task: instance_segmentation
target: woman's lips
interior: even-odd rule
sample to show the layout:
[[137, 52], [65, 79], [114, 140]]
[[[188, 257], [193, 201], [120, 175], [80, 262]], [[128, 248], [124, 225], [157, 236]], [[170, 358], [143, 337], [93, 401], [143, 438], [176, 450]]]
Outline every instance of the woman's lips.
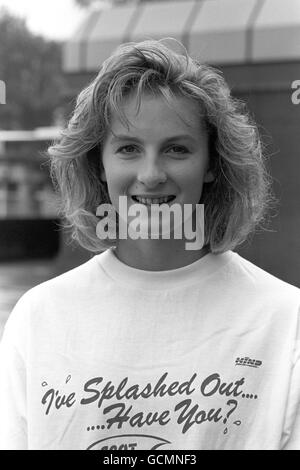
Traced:
[[176, 197], [175, 195], [163, 196], [144, 196], [132, 195], [134, 196], [130, 196], [135, 203], [139, 203], [147, 205], [158, 204], [168, 203], [174, 200]]

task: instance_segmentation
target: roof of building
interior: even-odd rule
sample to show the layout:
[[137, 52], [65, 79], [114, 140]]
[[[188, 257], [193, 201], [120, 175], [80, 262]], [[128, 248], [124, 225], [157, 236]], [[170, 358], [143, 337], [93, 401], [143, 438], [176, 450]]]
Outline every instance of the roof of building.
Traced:
[[80, 27], [64, 45], [63, 66], [65, 72], [90, 72], [97, 71], [103, 62], [121, 43], [149, 39], [160, 39], [166, 37], [172, 37], [182, 42], [193, 57], [212, 64], [232, 64], [295, 61], [300, 61], [300, 0], [178, 0], [176, 1], [161, 1], [145, 3], [131, 3], [102, 10], [90, 10]]

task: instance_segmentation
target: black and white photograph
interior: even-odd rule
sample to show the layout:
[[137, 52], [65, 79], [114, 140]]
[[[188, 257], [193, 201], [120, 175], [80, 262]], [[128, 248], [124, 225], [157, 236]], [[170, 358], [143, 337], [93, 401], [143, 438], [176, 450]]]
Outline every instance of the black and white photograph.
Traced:
[[197, 451], [252, 450], [300, 450], [300, 0], [0, 0], [0, 450], [100, 450], [103, 464], [201, 464]]

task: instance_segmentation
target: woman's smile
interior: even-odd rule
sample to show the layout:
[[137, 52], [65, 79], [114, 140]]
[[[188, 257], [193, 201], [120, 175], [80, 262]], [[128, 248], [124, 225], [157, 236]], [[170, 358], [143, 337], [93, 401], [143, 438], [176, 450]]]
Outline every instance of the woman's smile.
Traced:
[[173, 195], [167, 196], [153, 195], [155, 196], [141, 195], [132, 195], [131, 197], [135, 203], [141, 203], [147, 205], [158, 204], [160, 205], [164, 203], [168, 203], [173, 201], [177, 197]]

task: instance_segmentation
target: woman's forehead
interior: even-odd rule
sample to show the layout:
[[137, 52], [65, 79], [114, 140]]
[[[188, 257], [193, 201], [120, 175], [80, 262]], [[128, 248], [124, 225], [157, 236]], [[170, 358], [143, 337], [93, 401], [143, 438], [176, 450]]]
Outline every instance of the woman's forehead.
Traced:
[[111, 114], [111, 121], [110, 126], [112, 131], [117, 130], [135, 128], [139, 129], [145, 127], [153, 128], [158, 127], [180, 129], [185, 128], [190, 131], [199, 131], [199, 129], [204, 128], [204, 113], [201, 104], [195, 100], [187, 98], [183, 96], [170, 95], [168, 99], [160, 94], [143, 93], [140, 98], [135, 94], [124, 97], [120, 104], [120, 110], [114, 110]]

